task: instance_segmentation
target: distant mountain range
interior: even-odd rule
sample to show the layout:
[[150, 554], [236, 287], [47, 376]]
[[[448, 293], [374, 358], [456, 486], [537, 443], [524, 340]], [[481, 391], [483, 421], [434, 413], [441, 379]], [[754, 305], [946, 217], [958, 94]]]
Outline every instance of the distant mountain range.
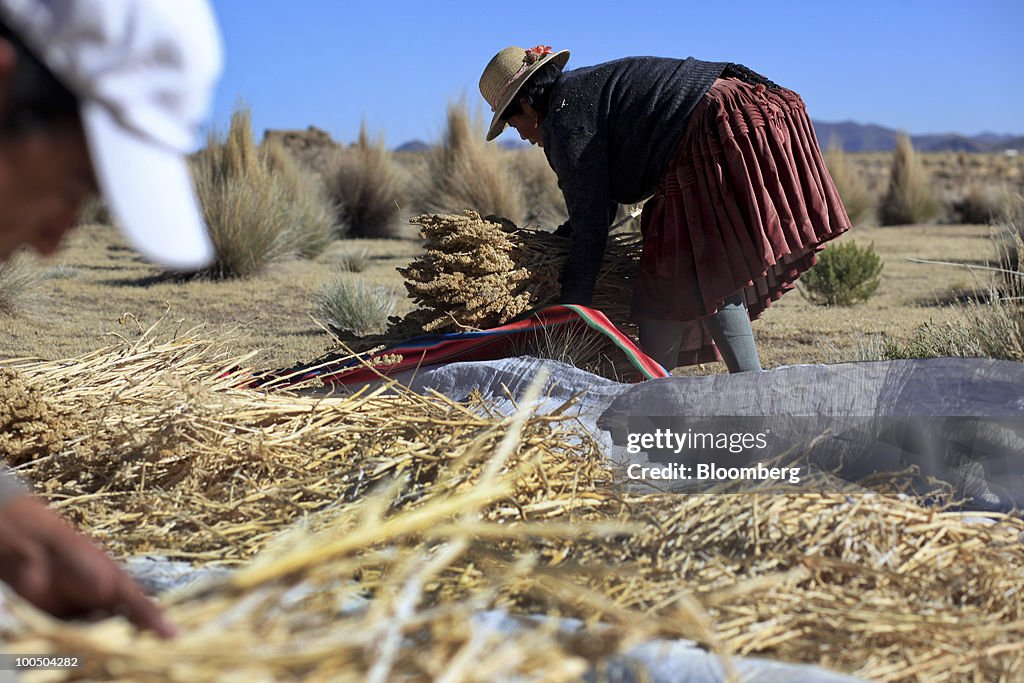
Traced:
[[[821, 147], [826, 148], [834, 138], [839, 140], [844, 150], [850, 152], [881, 151], [893, 151], [900, 131], [872, 124], [861, 124], [850, 121], [834, 123], [813, 121]], [[954, 151], [975, 152], [999, 152], [1009, 150], [1024, 152], [1024, 135], [984, 133], [972, 137], [954, 133], [943, 134], [912, 135], [911, 140], [915, 149], [924, 152]], [[417, 152], [429, 149], [430, 145], [420, 140], [413, 140], [396, 147], [395, 151]], [[517, 149], [529, 146], [524, 142], [516, 139], [499, 142], [504, 148]]]
[[[861, 124], [850, 121], [835, 123], [813, 122], [819, 141], [824, 149], [834, 137], [839, 139], [844, 150], [850, 152], [873, 151], [890, 151], [894, 149], [899, 131], [872, 124]], [[971, 136], [952, 133], [942, 134], [912, 135], [911, 142], [916, 150], [924, 152], [953, 151], [976, 152], [999, 152], [1009, 150], [1024, 151], [1024, 136], [987, 133]]]
[[399, 152], [422, 152], [430, 149], [431, 145], [419, 139], [408, 141], [394, 148], [394, 151]]

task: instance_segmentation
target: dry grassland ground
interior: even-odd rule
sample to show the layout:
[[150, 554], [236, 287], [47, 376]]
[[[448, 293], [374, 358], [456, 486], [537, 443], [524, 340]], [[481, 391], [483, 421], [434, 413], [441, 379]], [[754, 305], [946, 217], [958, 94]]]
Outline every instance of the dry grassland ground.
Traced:
[[[412, 308], [395, 267], [406, 265], [421, 249], [419, 242], [396, 240], [339, 240], [316, 260], [281, 263], [256, 278], [234, 281], [175, 281], [125, 247], [115, 228], [93, 225], [80, 227], [57, 255], [39, 264], [46, 277], [37, 288], [34, 299], [16, 315], [1, 318], [5, 333], [0, 336], [0, 358], [29, 357], [52, 359], [75, 356], [106, 345], [105, 333], [135, 334], [136, 324], [118, 325], [122, 314], [132, 314], [145, 328], [163, 318], [162, 336], [204, 324], [214, 330], [240, 322], [245, 330], [235, 343], [239, 355], [259, 349], [259, 355], [250, 362], [257, 367], [280, 367], [315, 358], [331, 347], [331, 337], [310, 317], [316, 315], [315, 297], [318, 289], [341, 272], [339, 264], [347, 250], [367, 249], [371, 257], [369, 267], [353, 276], [396, 291], [399, 301], [396, 313], [403, 314]], [[982, 288], [966, 269], [909, 262], [908, 258], [967, 261], [981, 265], [993, 257], [989, 228], [982, 226], [926, 225], [889, 228], [857, 228], [841, 239], [873, 244], [885, 263], [881, 288], [869, 302], [850, 308], [825, 308], [809, 303], [793, 291], [771, 307], [754, 326], [764, 366], [853, 360], [874, 334], [906, 340], [919, 324], [949, 316], [948, 302], [959, 292]], [[724, 371], [720, 363], [676, 372], [705, 373]]]

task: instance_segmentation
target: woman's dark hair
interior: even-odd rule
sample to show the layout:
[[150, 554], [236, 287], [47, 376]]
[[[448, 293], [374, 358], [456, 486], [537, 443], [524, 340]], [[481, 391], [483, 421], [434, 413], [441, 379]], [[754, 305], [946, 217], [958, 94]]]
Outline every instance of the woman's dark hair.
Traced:
[[520, 99], [526, 99], [532, 108], [545, 117], [548, 113], [551, 89], [561, 75], [562, 69], [552, 60], [537, 69], [537, 70], [518, 91], [509, 105], [503, 112], [501, 118], [506, 121], [511, 116], [522, 113]]
[[7, 106], [0, 114], [0, 134], [9, 135], [21, 133], [31, 129], [46, 127], [77, 117], [79, 109], [79, 99], [59, 81], [7, 25], [0, 23], [0, 40], [7, 42], [15, 49], [16, 62], [9, 89]]

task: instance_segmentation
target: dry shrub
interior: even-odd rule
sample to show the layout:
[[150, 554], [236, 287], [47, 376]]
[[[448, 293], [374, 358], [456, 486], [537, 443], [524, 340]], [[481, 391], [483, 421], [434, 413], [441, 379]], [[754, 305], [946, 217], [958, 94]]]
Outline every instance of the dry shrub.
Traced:
[[924, 223], [934, 218], [938, 214], [940, 206], [932, 188], [930, 178], [921, 161], [916, 154], [907, 135], [901, 134], [897, 139], [897, 145], [893, 157], [887, 191], [882, 199], [878, 209], [879, 222], [883, 225], [899, 225]]
[[260, 150], [268, 170], [282, 183], [290, 199], [292, 218], [299, 255], [304, 258], [314, 258], [325, 250], [335, 233], [335, 207], [328, 199], [320, 183], [313, 174], [302, 167], [280, 139], [269, 139], [262, 144]]
[[30, 304], [43, 277], [33, 258], [23, 251], [19, 251], [5, 261], [0, 261], [0, 315], [10, 316], [16, 314]]
[[504, 151], [496, 144], [485, 142], [486, 128], [480, 116], [471, 117], [464, 99], [448, 106], [445, 131], [442, 144], [427, 152], [427, 173], [422, 178], [424, 182], [420, 190], [420, 204], [423, 211], [434, 212], [460, 211], [471, 209], [483, 215], [493, 214], [520, 222], [525, 213], [522, 184], [509, 168]]
[[252, 136], [250, 111], [238, 108], [233, 114], [227, 138], [222, 140], [215, 134], [211, 134], [207, 147], [194, 157], [193, 167], [197, 190], [216, 250], [216, 260], [208, 272], [216, 277], [245, 277], [256, 273], [269, 264], [285, 258], [316, 255], [326, 246], [333, 230], [333, 211], [310, 178], [297, 167], [277, 143], [257, 148]]
[[916, 330], [914, 337], [907, 343], [889, 343], [886, 350], [886, 358], [959, 357], [983, 357], [1024, 362], [1024, 270], [1017, 255], [1024, 246], [1024, 221], [1024, 199], [1017, 197], [1015, 202], [1008, 204], [1004, 219], [1004, 231], [993, 238], [999, 261], [999, 267], [985, 271], [992, 276], [984, 297], [953, 305], [954, 315], [952, 319], [940, 324], [927, 323]]
[[326, 184], [338, 208], [339, 231], [355, 237], [391, 238], [402, 236], [401, 213], [410, 182], [410, 176], [386, 148], [382, 136], [371, 142], [364, 123], [361, 127], [358, 140], [354, 148], [336, 151], [329, 167]]
[[79, 211], [76, 221], [76, 225], [85, 225], [94, 224], [113, 225], [113, 218], [108, 206], [101, 196], [94, 196], [83, 204]]
[[1020, 195], [1005, 198], [1001, 213], [1001, 221], [1004, 229], [996, 237], [997, 256], [1005, 288], [1011, 290], [1020, 284], [1022, 268], [1020, 255], [1024, 250], [1024, 196]]
[[843, 150], [841, 144], [837, 139], [833, 139], [824, 155], [825, 162], [842, 200], [849, 217], [854, 224], [861, 225], [871, 222], [875, 217], [875, 198], [869, 190], [865, 181]]
[[340, 254], [338, 258], [339, 268], [343, 271], [355, 273], [363, 272], [368, 267], [371, 257], [368, 249], [364, 247], [350, 247]]
[[889, 342], [886, 347], [885, 357], [889, 359], [945, 357], [969, 357], [988, 358], [1024, 362], [1024, 299], [1024, 286], [1018, 285], [1009, 298], [1002, 296], [996, 290], [990, 290], [987, 300], [972, 300], [958, 306], [954, 318], [940, 323], [926, 323], [919, 327], [910, 341], [905, 343]]
[[555, 228], [564, 222], [568, 216], [563, 194], [559, 188], [557, 176], [551, 168], [542, 150], [538, 148], [530, 147], [522, 150], [511, 150], [503, 153], [509, 158], [509, 167], [523, 186], [525, 205], [524, 224], [536, 224], [540, 227]]
[[1006, 189], [972, 182], [963, 196], [950, 202], [947, 211], [949, 222], [964, 224], [988, 224], [999, 218], [1006, 202]]
[[389, 317], [394, 313], [396, 302], [393, 293], [385, 287], [372, 287], [363, 281], [347, 275], [343, 275], [323, 286], [317, 296], [317, 303], [321, 314], [332, 328], [361, 335], [380, 332], [387, 327]]

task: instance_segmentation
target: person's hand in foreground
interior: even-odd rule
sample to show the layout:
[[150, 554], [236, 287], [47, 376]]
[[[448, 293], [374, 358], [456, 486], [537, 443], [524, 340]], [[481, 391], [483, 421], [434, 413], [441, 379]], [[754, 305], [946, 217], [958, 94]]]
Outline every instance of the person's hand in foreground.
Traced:
[[10, 585], [17, 593], [37, 607], [58, 617], [67, 618], [103, 613], [123, 615], [139, 628], [153, 631], [162, 637], [173, 637], [177, 631], [153, 601], [144, 595], [136, 583], [108, 556], [33, 496], [22, 494], [0, 507], [0, 579]]

